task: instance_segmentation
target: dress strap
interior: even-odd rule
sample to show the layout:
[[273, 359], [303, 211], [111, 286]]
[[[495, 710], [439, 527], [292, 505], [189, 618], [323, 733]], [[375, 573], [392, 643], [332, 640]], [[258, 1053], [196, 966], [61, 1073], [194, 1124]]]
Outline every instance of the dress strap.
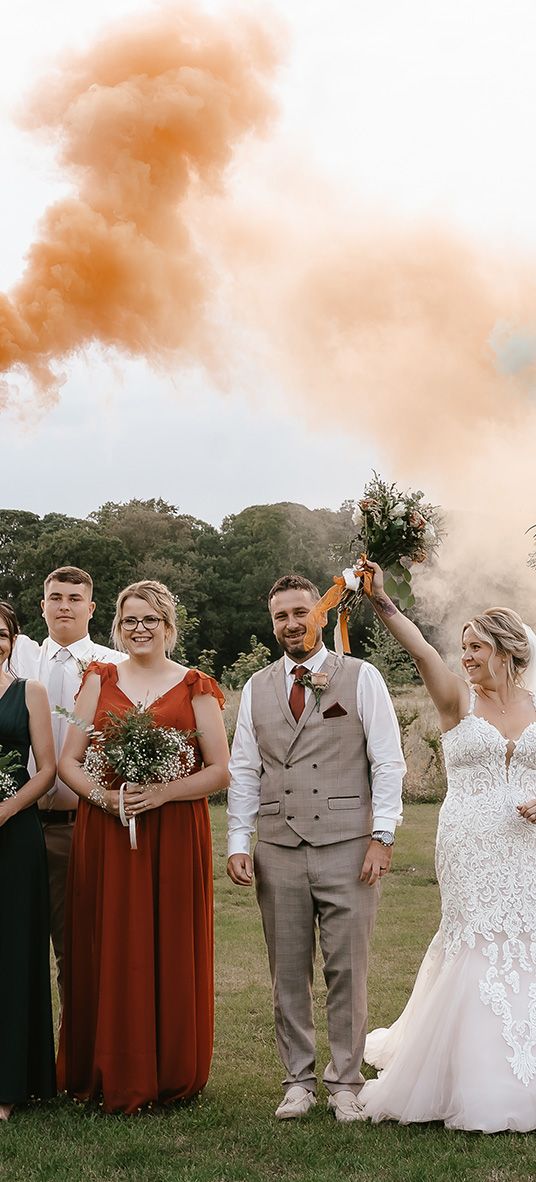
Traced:
[[468, 714], [472, 715], [474, 712], [476, 701], [476, 691], [475, 687], [471, 685], [469, 688], [469, 705]]

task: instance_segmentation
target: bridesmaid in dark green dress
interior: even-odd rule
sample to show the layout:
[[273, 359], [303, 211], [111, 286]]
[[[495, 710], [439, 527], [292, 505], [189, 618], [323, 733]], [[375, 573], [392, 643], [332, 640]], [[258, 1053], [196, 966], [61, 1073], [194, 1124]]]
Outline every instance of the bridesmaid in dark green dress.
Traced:
[[[45, 689], [37, 682], [14, 679], [4, 664], [10, 657], [14, 640], [19, 630], [15, 614], [9, 604], [0, 602], [0, 743], [2, 756], [12, 751], [20, 767], [11, 773], [17, 790], [13, 796], [0, 791], [0, 1120], [7, 1120], [14, 1105], [34, 1098], [47, 1099], [56, 1093], [50, 988], [49, 949], [48, 886], [45, 848], [36, 802], [54, 783], [55, 760], [48, 699]], [[37, 773], [30, 779], [27, 767], [30, 745], [36, 762]]]

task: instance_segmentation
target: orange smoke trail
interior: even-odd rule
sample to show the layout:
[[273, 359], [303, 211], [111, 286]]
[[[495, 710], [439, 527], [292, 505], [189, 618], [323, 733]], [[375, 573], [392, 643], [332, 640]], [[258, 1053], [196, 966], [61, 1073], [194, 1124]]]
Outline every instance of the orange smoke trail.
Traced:
[[68, 355], [94, 341], [154, 360], [166, 359], [180, 349], [183, 357], [209, 361], [214, 344], [206, 315], [213, 279], [207, 258], [196, 248], [183, 207], [193, 188], [218, 192], [238, 141], [247, 133], [264, 129], [273, 109], [267, 86], [278, 56], [275, 39], [256, 18], [236, 13], [217, 19], [184, 5], [117, 26], [82, 55], [63, 61], [56, 74], [38, 86], [24, 120], [27, 127], [44, 130], [61, 144], [61, 159], [77, 190], [75, 195], [52, 206], [44, 216], [38, 240], [30, 248], [25, 274], [9, 296], [0, 295], [0, 372], [18, 370], [29, 374], [43, 399], [59, 384], [53, 367]]

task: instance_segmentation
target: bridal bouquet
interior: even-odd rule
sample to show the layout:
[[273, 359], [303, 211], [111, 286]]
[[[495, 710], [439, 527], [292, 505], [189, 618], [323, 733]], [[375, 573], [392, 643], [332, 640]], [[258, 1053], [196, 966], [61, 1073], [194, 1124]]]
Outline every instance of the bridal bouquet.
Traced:
[[401, 492], [395, 484], [387, 484], [374, 472], [373, 478], [365, 487], [363, 496], [357, 503], [353, 518], [358, 531], [352, 543], [354, 551], [360, 552], [353, 565], [359, 570], [365, 558], [377, 562], [385, 572], [385, 592], [401, 601], [404, 607], [413, 606], [414, 600], [411, 591], [411, 566], [415, 563], [422, 563], [437, 550], [443, 533], [442, 519], [437, 507], [425, 502], [422, 491]]
[[18, 786], [14, 777], [13, 773], [18, 770], [21, 766], [16, 752], [8, 752], [1, 755], [2, 749], [0, 746], [0, 803], [16, 795], [18, 790]]
[[92, 725], [88, 726], [69, 712], [60, 707], [55, 710], [90, 735], [90, 744], [87, 748], [82, 768], [94, 785], [89, 799], [105, 808], [104, 790], [109, 787], [110, 777], [119, 777], [121, 781], [119, 808], [122, 824], [129, 827], [131, 849], [137, 849], [135, 818], [127, 818], [124, 806], [124, 795], [136, 785], [150, 786], [154, 792], [159, 791], [158, 786], [189, 775], [195, 766], [195, 752], [191, 742], [195, 733], [157, 724], [148, 707], [140, 703], [131, 706], [122, 716], [109, 711], [103, 730], [96, 730]]
[[401, 491], [395, 483], [387, 484], [375, 471], [355, 509], [352, 519], [358, 531], [351, 544], [351, 565], [333, 579], [333, 585], [309, 613], [305, 644], [306, 649], [313, 647], [317, 628], [322, 615], [332, 607], [337, 607], [338, 620], [335, 632], [335, 649], [341, 653], [349, 653], [348, 618], [362, 598], [363, 588], [372, 583], [372, 576], [366, 568], [367, 560], [375, 561], [383, 568], [385, 592], [399, 601], [405, 609], [414, 605], [414, 600], [411, 589], [411, 566], [423, 562], [439, 547], [443, 532], [442, 520], [438, 508], [424, 501], [422, 491]]

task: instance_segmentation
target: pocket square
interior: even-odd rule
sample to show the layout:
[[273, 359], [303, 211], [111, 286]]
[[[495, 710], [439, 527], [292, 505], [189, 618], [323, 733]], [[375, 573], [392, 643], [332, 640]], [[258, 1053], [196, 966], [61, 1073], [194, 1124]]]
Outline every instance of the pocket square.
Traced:
[[323, 715], [324, 719], [346, 716], [348, 712], [337, 702], [323, 711]]

